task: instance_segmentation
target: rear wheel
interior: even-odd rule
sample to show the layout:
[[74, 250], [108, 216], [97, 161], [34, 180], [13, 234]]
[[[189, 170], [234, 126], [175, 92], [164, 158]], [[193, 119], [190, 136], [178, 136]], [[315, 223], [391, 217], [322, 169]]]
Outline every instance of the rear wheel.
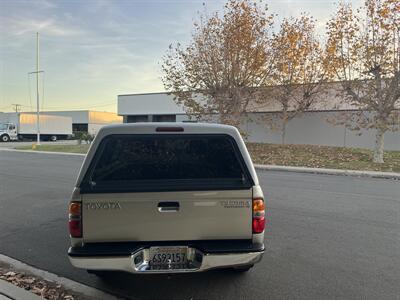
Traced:
[[98, 277], [104, 277], [108, 274], [110, 273], [108, 271], [96, 270], [87, 270], [87, 273], [94, 275]]
[[57, 136], [56, 135], [52, 135], [51, 137], [50, 135], [50, 141], [54, 142], [57, 141]]
[[1, 141], [4, 142], [9, 142], [10, 141], [10, 137], [6, 134], [1, 136]]
[[233, 271], [237, 273], [244, 273], [249, 271], [254, 265], [252, 264], [253, 265], [248, 265], [236, 267], [233, 268]]

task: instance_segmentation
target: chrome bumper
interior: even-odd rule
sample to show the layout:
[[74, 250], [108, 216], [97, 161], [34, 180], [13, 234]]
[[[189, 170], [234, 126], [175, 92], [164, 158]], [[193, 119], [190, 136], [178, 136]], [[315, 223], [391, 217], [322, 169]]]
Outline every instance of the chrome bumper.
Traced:
[[262, 258], [264, 251], [257, 252], [237, 253], [231, 253], [205, 254], [198, 250], [193, 248], [188, 248], [188, 264], [184, 267], [168, 266], [162, 269], [151, 269], [149, 262], [149, 249], [143, 249], [136, 252], [129, 256], [107, 256], [75, 257], [69, 256], [69, 260], [74, 267], [90, 270], [123, 271], [133, 273], [179, 273], [200, 272], [217, 268], [223, 268], [236, 267], [254, 264], [260, 261]]

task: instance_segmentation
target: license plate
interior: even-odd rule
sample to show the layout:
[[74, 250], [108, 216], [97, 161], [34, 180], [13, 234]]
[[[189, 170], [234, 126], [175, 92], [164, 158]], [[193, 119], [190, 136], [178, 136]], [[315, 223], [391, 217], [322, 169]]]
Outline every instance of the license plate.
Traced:
[[163, 266], [167, 267], [181, 266], [186, 264], [187, 260], [187, 247], [166, 247], [150, 247], [150, 265], [155, 266]]

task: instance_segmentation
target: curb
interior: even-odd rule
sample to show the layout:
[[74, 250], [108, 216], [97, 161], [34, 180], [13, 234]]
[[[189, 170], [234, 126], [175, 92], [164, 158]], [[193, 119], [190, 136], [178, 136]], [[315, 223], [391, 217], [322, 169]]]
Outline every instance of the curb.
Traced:
[[[68, 289], [94, 299], [105, 300], [118, 300], [122, 299], [97, 289], [80, 283], [64, 277], [62, 277], [44, 270], [38, 269], [10, 257], [0, 254], [0, 261], [5, 263], [11, 266], [16, 270], [22, 271], [42, 278], [48, 281], [54, 282], [60, 284], [67, 289]], [[43, 299], [41, 298], [18, 298], [15, 294], [10, 295], [11, 299], [19, 299], [23, 300], [27, 299]], [[1, 283], [4, 280], [0, 280], [0, 296], [3, 291]]]
[[302, 173], [319, 174], [336, 175], [340, 175], [360, 177], [369, 177], [376, 178], [393, 179], [400, 180], [400, 173], [390, 172], [365, 171], [351, 170], [332, 169], [322, 168], [295, 167], [286, 166], [268, 165], [254, 164], [256, 169], [272, 171], [281, 171]]
[[0, 151], [16, 152], [27, 153], [46, 154], [64, 155], [81, 156], [86, 156], [86, 154], [79, 153], [61, 152], [42, 151], [28, 150], [23, 150], [7, 148], [0, 148]]
[[2, 280], [0, 280], [0, 299], [21, 300], [43, 300], [43, 298], [26, 290], [6, 281]]

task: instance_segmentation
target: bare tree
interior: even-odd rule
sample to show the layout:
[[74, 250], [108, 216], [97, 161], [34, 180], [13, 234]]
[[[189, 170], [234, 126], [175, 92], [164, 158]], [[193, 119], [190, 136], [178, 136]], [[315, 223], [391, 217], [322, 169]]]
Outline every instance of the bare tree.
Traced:
[[400, 119], [399, 115], [400, 95], [400, 50], [399, 46], [400, 34], [400, 0], [366, 0], [363, 8], [354, 12], [351, 6], [347, 4], [340, 4], [336, 13], [327, 24], [328, 38], [326, 49], [327, 56], [325, 66], [330, 78], [340, 82], [345, 97], [344, 101], [357, 108], [358, 112], [347, 116], [345, 123], [349, 128], [357, 130], [363, 128], [376, 130], [374, 156], [373, 161], [377, 163], [383, 163], [384, 133], [390, 130], [398, 130]]
[[211, 114], [218, 114], [222, 123], [236, 123], [247, 107], [259, 87], [264, 85], [270, 73], [271, 63], [269, 33], [274, 17], [266, 14], [267, 8], [250, 0], [243, 0], [239, 1], [229, 0], [225, 6], [223, 17], [216, 13], [209, 17], [202, 15], [199, 22], [194, 24], [194, 30], [190, 44], [186, 48], [180, 45], [172, 46], [164, 57], [162, 66], [164, 87], [174, 96], [176, 103], [183, 104], [188, 114], [200, 117]]
[[259, 98], [260, 102], [273, 100], [278, 103], [280, 107], [280, 111], [277, 119], [273, 116], [267, 116], [262, 119], [267, 122], [271, 129], [279, 128], [282, 136], [282, 144], [285, 143], [286, 126], [288, 122], [300, 113], [309, 109], [317, 99], [317, 95], [321, 92], [324, 75], [322, 60], [323, 55], [320, 44], [315, 33], [315, 19], [303, 13], [299, 18], [284, 19], [278, 33], [274, 35], [272, 42], [272, 51], [274, 54], [274, 67], [271, 75], [274, 86], [264, 90], [264, 97]]

